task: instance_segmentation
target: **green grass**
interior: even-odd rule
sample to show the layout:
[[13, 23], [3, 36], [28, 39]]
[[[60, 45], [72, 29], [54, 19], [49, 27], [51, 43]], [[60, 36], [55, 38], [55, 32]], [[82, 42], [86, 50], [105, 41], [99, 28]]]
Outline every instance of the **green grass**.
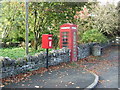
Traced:
[[[0, 49], [0, 56], [7, 57], [12, 58], [10, 59], [15, 59], [24, 57], [25, 55], [25, 49], [21, 47], [16, 47], [12, 48], [4, 48]], [[40, 50], [35, 50], [31, 48], [29, 48], [29, 55], [34, 55], [36, 53], [41, 53], [39, 52], [44, 51], [46, 50], [41, 48]]]

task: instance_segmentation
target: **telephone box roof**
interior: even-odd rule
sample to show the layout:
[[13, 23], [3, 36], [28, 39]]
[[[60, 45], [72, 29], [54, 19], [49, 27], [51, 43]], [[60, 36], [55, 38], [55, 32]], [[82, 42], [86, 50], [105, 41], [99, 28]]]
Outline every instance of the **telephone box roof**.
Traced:
[[66, 23], [60, 26], [61, 27], [69, 27], [67, 26], [71, 27], [73, 26], [77, 27], [77, 25], [70, 23]]

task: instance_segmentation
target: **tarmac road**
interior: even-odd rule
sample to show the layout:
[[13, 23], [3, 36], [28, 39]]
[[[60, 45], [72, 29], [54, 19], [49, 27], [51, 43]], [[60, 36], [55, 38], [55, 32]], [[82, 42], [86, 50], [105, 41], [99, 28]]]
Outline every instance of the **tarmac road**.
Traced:
[[[73, 69], [61, 69], [58, 71], [47, 72], [42, 75], [42, 76], [38, 74], [36, 75], [31, 76], [28, 81], [22, 81], [18, 83], [13, 83], [9, 85], [5, 86], [5, 88], [84, 88], [91, 84], [93, 82], [94, 78], [94, 76], [90, 74], [91, 73], [85, 71], [81, 68], [75, 68]], [[99, 81], [96, 87], [95, 86], [95, 90], [98, 88], [120, 88], [118, 81], [118, 70], [120, 70], [120, 69], [118, 69], [119, 54], [120, 48], [119, 48], [116, 46], [112, 46], [104, 50], [103, 51], [102, 56], [96, 57], [92, 57], [96, 59], [94, 64], [89, 62], [87, 63], [85, 62], [86, 69], [91, 70], [96, 72], [96, 73], [99, 77]]]
[[[120, 46], [118, 49], [118, 46], [112, 46], [103, 52], [103, 56], [98, 58], [99, 60], [103, 60], [103, 62], [108, 62], [108, 64], [104, 64], [102, 68], [99, 70], [98, 68], [97, 71], [98, 72], [101, 74], [99, 75], [100, 79], [99, 82], [95, 88], [120, 88], [119, 80], [118, 76], [120, 73], [118, 75], [118, 69], [119, 71], [118, 66], [118, 62], [120, 58], [119, 57]], [[97, 65], [95, 67], [94, 65], [94, 69], [96, 67], [97, 69]]]
[[97, 86], [95, 87], [98, 88], [118, 88], [118, 68], [116, 67], [111, 67], [106, 71], [108, 72], [104, 72], [101, 76], [100, 74], [100, 80], [104, 82], [99, 82]]

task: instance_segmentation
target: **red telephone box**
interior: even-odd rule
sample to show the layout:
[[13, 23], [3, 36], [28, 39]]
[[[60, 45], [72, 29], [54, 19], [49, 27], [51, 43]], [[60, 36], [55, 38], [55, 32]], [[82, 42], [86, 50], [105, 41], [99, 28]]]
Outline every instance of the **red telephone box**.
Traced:
[[61, 25], [60, 28], [60, 48], [66, 47], [70, 49], [71, 51], [71, 57], [70, 55], [71, 61], [77, 61], [77, 25], [68, 23]]
[[52, 48], [52, 35], [50, 34], [43, 34], [42, 37], [42, 48], [46, 48], [47, 49]]

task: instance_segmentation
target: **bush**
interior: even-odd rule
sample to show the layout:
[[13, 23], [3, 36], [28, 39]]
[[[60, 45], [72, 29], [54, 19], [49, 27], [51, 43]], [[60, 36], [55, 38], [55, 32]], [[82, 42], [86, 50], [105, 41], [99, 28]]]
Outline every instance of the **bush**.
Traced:
[[59, 39], [57, 35], [53, 35], [53, 48], [56, 49], [59, 47]]
[[107, 38], [100, 32], [96, 29], [91, 29], [93, 30], [89, 30], [83, 33], [83, 35], [81, 37], [81, 42], [86, 43], [95, 42], [99, 43], [103, 43], [107, 41]]

